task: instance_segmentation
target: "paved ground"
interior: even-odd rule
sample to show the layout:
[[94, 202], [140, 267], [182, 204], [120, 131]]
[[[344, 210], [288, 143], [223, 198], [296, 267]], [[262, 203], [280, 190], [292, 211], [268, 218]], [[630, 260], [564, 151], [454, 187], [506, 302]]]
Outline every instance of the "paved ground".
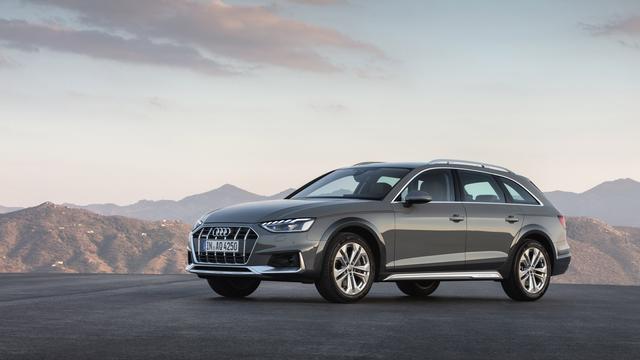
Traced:
[[310, 284], [264, 283], [252, 297], [246, 300], [229, 300], [215, 296], [204, 282], [188, 275], [161, 276], [147, 275], [54, 275], [0, 274], [0, 359], [149, 358], [206, 358], [210, 359], [253, 358], [295, 359], [300, 358], [490, 358], [507, 359], [592, 358], [638, 359], [640, 351], [640, 287], [568, 285], [552, 285], [545, 298], [537, 303], [518, 303], [507, 300], [497, 283], [446, 283], [429, 299], [417, 300], [402, 296], [393, 284], [376, 284], [367, 298], [358, 304], [340, 305], [325, 303]]

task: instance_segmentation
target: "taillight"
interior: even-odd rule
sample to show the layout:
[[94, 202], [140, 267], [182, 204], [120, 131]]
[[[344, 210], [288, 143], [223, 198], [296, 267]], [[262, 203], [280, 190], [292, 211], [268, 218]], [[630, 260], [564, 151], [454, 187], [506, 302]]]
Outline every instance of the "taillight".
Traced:
[[565, 216], [561, 215], [558, 215], [558, 218], [560, 223], [563, 227], [564, 228], [566, 229], [566, 220]]

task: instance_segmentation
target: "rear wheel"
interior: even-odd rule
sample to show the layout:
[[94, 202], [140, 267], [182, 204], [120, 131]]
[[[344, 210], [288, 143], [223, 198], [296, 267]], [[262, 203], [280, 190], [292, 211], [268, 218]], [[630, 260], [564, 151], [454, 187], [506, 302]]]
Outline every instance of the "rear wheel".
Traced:
[[345, 303], [358, 301], [368, 293], [372, 285], [375, 274], [375, 263], [372, 250], [362, 237], [354, 233], [345, 232], [339, 234], [328, 246], [323, 262], [321, 277], [314, 283], [318, 291], [326, 300], [332, 302]]
[[417, 281], [400, 281], [396, 282], [397, 287], [405, 294], [410, 296], [417, 297], [424, 297], [428, 296], [434, 292], [438, 287], [440, 283], [439, 281], [431, 280], [421, 280]]
[[543, 245], [539, 242], [535, 240], [526, 240], [517, 252], [516, 252], [509, 277], [501, 282], [503, 288], [506, 294], [514, 300], [521, 301], [534, 301], [540, 299], [544, 294], [548, 288], [550, 282], [551, 266], [549, 254]]
[[207, 281], [212, 290], [218, 294], [225, 297], [238, 298], [245, 297], [253, 293], [259, 286], [261, 281], [259, 279], [243, 278], [231, 278], [217, 277], [207, 279]]

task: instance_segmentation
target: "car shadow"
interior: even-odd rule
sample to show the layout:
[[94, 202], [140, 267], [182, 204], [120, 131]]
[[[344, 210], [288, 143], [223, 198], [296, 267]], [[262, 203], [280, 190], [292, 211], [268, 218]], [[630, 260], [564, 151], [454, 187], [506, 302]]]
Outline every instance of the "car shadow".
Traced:
[[[406, 304], [418, 305], [421, 304], [441, 305], [474, 304], [486, 304], [509, 303], [513, 304], [514, 302], [507, 298], [497, 297], [457, 296], [441, 295], [443, 296], [434, 295], [424, 298], [420, 298], [405, 296], [382, 296], [368, 295], [367, 297], [353, 304], [345, 304], [348, 306], [352, 306], [372, 304]], [[346, 305], [344, 304], [335, 304], [325, 301], [322, 297], [294, 296], [260, 296], [259, 294], [244, 298], [237, 298], [239, 299], [220, 297], [216, 296], [208, 298], [208, 301], [216, 303], [251, 304], [314, 304], [337, 305]]]

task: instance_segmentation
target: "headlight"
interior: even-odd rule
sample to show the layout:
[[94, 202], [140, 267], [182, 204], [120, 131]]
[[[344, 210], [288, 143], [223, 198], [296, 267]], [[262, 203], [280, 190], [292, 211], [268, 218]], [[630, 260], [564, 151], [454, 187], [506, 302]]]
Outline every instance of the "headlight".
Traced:
[[272, 232], [303, 232], [309, 230], [313, 224], [315, 220], [311, 218], [298, 218], [296, 219], [287, 219], [283, 220], [271, 221], [261, 223], [261, 226], [265, 229]]

